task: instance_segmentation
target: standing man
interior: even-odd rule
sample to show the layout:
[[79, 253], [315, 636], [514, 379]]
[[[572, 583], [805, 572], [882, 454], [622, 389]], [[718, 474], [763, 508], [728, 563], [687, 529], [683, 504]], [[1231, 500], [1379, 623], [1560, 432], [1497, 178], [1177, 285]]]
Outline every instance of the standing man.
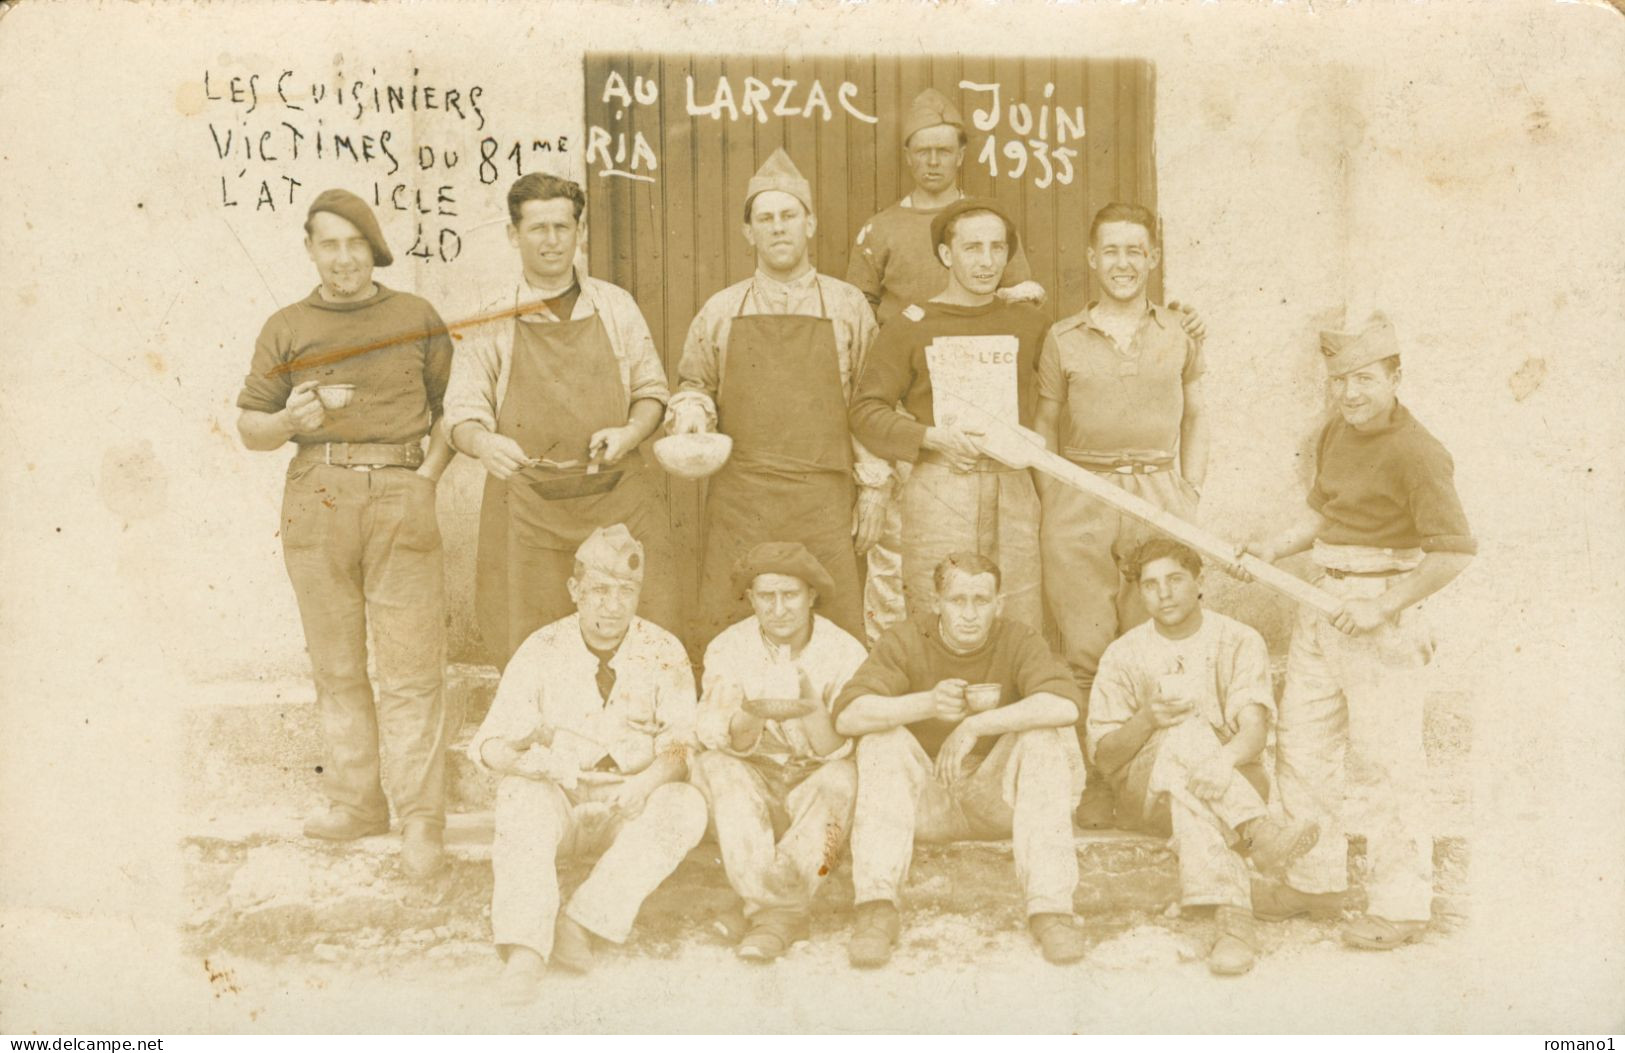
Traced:
[[1034, 629], [1001, 618], [1000, 568], [985, 556], [967, 552], [949, 554], [934, 571], [939, 596], [932, 613], [891, 628], [835, 700], [835, 731], [857, 738], [858, 793], [852, 840], [854, 895], [857, 915], [848, 951], [852, 965], [871, 968], [888, 962], [900, 930], [899, 895], [917, 839], [934, 842], [1012, 837], [1016, 869], [1025, 897], [1030, 930], [1048, 960], [1062, 963], [1080, 960], [1086, 947], [1072, 907], [1079, 872], [1069, 813], [1085, 776], [1073, 726], [1080, 708], [1075, 682]]
[[850, 416], [853, 432], [868, 448], [885, 457], [915, 465], [901, 491], [904, 592], [910, 619], [928, 617], [934, 600], [934, 568], [951, 552], [968, 550], [993, 558], [1003, 570], [1005, 608], [1011, 619], [1042, 631], [1039, 559], [1039, 504], [1031, 474], [983, 456], [972, 431], [955, 416], [966, 403], [1010, 424], [1032, 425], [1038, 402], [1037, 361], [1049, 334], [1049, 320], [1032, 304], [1003, 302], [995, 293], [1018, 239], [1012, 221], [997, 202], [964, 198], [942, 210], [931, 223], [937, 255], [948, 274], [947, 287], [932, 300], [911, 304], [882, 329], [853, 399]]
[[[454, 366], [446, 399], [447, 430], [456, 449], [480, 460], [487, 473], [481, 512], [476, 578], [476, 611], [486, 646], [500, 667], [532, 631], [565, 615], [572, 607], [566, 589], [575, 550], [596, 528], [624, 522], [651, 554], [643, 607], [646, 616], [671, 630], [678, 626], [677, 574], [664, 505], [637, 449], [661, 422], [669, 390], [648, 326], [630, 294], [577, 268], [585, 196], [578, 184], [539, 172], [517, 179], [508, 192], [509, 241], [519, 252], [522, 274], [517, 287], [480, 312], [502, 316], [472, 331]], [[529, 484], [562, 476], [541, 461], [572, 463], [576, 473], [590, 461], [625, 473], [609, 492], [562, 498], [541, 496]]]
[[734, 439], [730, 460], [709, 480], [700, 596], [699, 641], [706, 642], [749, 611], [732, 580], [733, 564], [758, 543], [771, 540], [798, 540], [829, 571], [835, 586], [824, 607], [832, 622], [854, 636], [864, 633], [856, 553], [867, 550], [881, 531], [890, 468], [855, 441], [846, 423], [846, 406], [876, 330], [872, 312], [859, 289], [814, 271], [808, 248], [817, 228], [810, 185], [781, 148], [772, 154], [746, 186], [744, 235], [756, 253], [756, 273], [709, 298], [691, 325], [679, 364], [680, 386], [668, 412], [675, 434], [719, 430]]
[[[595, 531], [576, 551], [567, 589], [578, 610], [527, 637], [506, 668], [491, 708], [467, 750], [476, 765], [501, 776], [494, 816], [492, 925], [494, 941], [506, 958], [504, 998], [520, 1004], [533, 998], [547, 960], [578, 973], [592, 968], [594, 937], [624, 943], [643, 901], [671, 874], [705, 833], [706, 805], [698, 790], [682, 781], [694, 742], [695, 690], [685, 651], [676, 637], [636, 615], [645, 566], [642, 547], [622, 524]], [[560, 909], [557, 857], [600, 854], [590, 874]]]
[[[915, 188], [899, 201], [877, 213], [858, 232], [848, 263], [847, 281], [860, 289], [876, 310], [878, 323], [885, 325], [907, 305], [927, 301], [945, 289], [949, 276], [937, 256], [931, 232], [932, 221], [943, 209], [966, 196], [957, 183], [968, 139], [959, 109], [935, 89], [926, 89], [916, 97], [903, 121], [903, 155]], [[864, 595], [867, 629], [871, 638], [906, 617], [901, 554], [901, 508], [895, 492], [887, 500], [885, 528], [880, 541], [868, 551]], [[1045, 290], [1033, 279], [1022, 249], [1017, 244], [1001, 278], [999, 297], [1043, 303]], [[907, 475], [907, 461], [897, 466], [899, 477]]]
[[1267, 814], [1268, 783], [1259, 760], [1275, 710], [1265, 642], [1253, 628], [1201, 606], [1202, 559], [1187, 546], [1165, 538], [1153, 538], [1128, 559], [1123, 572], [1136, 585], [1151, 617], [1110, 644], [1103, 653], [1088, 709], [1088, 750], [1098, 777], [1110, 779], [1117, 790], [1120, 825], [1170, 839], [1179, 862], [1182, 907], [1211, 909], [1215, 936], [1207, 960], [1214, 974], [1235, 975], [1252, 969], [1259, 946], [1244, 855], [1263, 872], [1278, 868], [1313, 846], [1317, 831], [1310, 822], [1279, 823]]
[[[706, 649], [698, 734], [706, 750], [695, 763], [693, 781], [707, 796], [729, 882], [743, 899], [746, 930], [737, 949], [740, 957], [764, 962], [778, 957], [807, 936], [811, 903], [820, 881], [837, 863], [850, 827], [858, 777], [848, 741], [834, 730], [829, 706], [867, 655], [861, 643], [813, 609], [835, 587], [828, 573], [804, 546], [790, 541], [758, 544], [735, 569], [735, 580], [756, 613], [720, 633]], [[798, 699], [807, 704], [805, 714], [766, 719], [749, 708], [763, 699]]]
[[[426, 877], [439, 867], [444, 821], [444, 592], [441, 541], [435, 509], [436, 483], [450, 457], [439, 421], [453, 353], [444, 325], [429, 302], [372, 281], [373, 269], [393, 261], [372, 210], [355, 194], [332, 188], [315, 197], [307, 216], [305, 245], [321, 281], [308, 297], [275, 313], [262, 329], [238, 400], [240, 436], [249, 450], [271, 451], [296, 443], [284, 491], [281, 534], [287, 570], [299, 605], [323, 730], [322, 786], [331, 806], [303, 826], [307, 837], [343, 841], [388, 832], [390, 808], [380, 781], [379, 731], [391, 756], [390, 798], [402, 823], [402, 862], [410, 874]], [[326, 410], [317, 389], [328, 384], [353, 385], [351, 401], [340, 409]], [[370, 628], [378, 679], [376, 699], [367, 671]]]
[[[1102, 298], [1057, 324], [1039, 364], [1039, 401], [1036, 428], [1052, 449], [1111, 483], [1187, 520], [1194, 518], [1208, 460], [1208, 420], [1202, 403], [1200, 343], [1182, 328], [1185, 315], [1148, 300], [1147, 286], [1160, 261], [1156, 216], [1142, 206], [1111, 203], [1098, 211], [1091, 223], [1087, 256]], [[1120, 632], [1146, 619], [1138, 590], [1119, 569], [1140, 544], [1153, 535], [1149, 528], [1089, 495], [1044, 480], [1041, 540], [1045, 596], [1067, 661], [1087, 699], [1103, 650]], [[1076, 815], [1085, 830], [1110, 827], [1114, 809], [1108, 780], [1092, 778]]]
[[1311, 548], [1321, 588], [1343, 599], [1343, 608], [1332, 618], [1301, 607], [1291, 644], [1277, 736], [1277, 773], [1287, 814], [1320, 823], [1318, 846], [1289, 869], [1287, 882], [1255, 905], [1260, 916], [1276, 918], [1337, 909], [1347, 885], [1347, 790], [1362, 800], [1369, 872], [1367, 913], [1344, 926], [1344, 942], [1362, 949], [1389, 949], [1422, 935], [1431, 915], [1433, 869], [1423, 728], [1425, 667], [1434, 651], [1431, 635], [1420, 622], [1419, 604], [1457, 578], [1477, 550], [1454, 485], [1452, 457], [1396, 397], [1402, 369], [1394, 326], [1379, 312], [1356, 331], [1322, 331], [1319, 341], [1337, 411], [1320, 434], [1307, 514], [1277, 535], [1245, 548], [1268, 562]]

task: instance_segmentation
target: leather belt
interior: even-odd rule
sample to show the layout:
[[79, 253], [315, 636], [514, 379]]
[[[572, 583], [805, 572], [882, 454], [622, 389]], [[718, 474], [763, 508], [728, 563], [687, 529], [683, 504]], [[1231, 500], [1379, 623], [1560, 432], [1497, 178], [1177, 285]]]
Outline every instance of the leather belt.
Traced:
[[[994, 473], [1025, 471], [1025, 469], [1013, 468], [995, 459], [980, 456], [969, 471], [973, 472]], [[955, 467], [946, 456], [936, 451], [922, 451], [918, 459], [918, 463], [926, 463], [937, 464], [956, 472], [964, 471]]]
[[1067, 451], [1067, 458], [1081, 467], [1094, 472], [1122, 474], [1126, 475], [1143, 474], [1154, 474], [1170, 470], [1174, 467], [1174, 459], [1143, 461], [1126, 458], [1108, 459], [1078, 456]]
[[1353, 571], [1327, 567], [1322, 568], [1326, 575], [1335, 579], [1356, 578], [1386, 578], [1401, 575], [1409, 572], [1409, 570], [1397, 568], [1380, 570], [1364, 571]]
[[294, 462], [314, 462], [333, 466], [357, 468], [389, 467], [396, 466], [416, 469], [424, 462], [424, 450], [417, 444], [347, 443], [311, 443], [301, 445], [295, 455]]

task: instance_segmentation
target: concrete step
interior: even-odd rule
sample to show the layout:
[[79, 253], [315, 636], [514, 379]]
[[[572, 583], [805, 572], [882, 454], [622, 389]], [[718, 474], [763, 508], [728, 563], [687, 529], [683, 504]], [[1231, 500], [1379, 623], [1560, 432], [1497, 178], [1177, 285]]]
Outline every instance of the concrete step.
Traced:
[[[297, 816], [261, 810], [217, 818], [183, 841], [190, 915], [184, 929], [199, 953], [222, 951], [263, 959], [311, 956], [330, 959], [384, 946], [450, 954], [489, 943], [491, 814], [487, 812], [453, 815], [447, 827], [448, 866], [438, 879], [425, 885], [407, 880], [397, 864], [398, 838], [383, 835], [343, 846], [302, 838]], [[1020, 930], [1024, 918], [1008, 841], [918, 846], [903, 899], [907, 912], [962, 917], [988, 932]], [[1139, 835], [1110, 832], [1077, 835], [1081, 877], [1074, 906], [1090, 922], [1121, 928], [1125, 918], [1164, 913], [1178, 896], [1175, 862], [1162, 840]], [[713, 842], [700, 845], [646, 903], [626, 953], [668, 957], [735, 902]], [[852, 900], [850, 861], [845, 858], [821, 887], [814, 909], [814, 938], [844, 939]], [[1437, 914], [1460, 917], [1468, 851], [1462, 837], [1442, 837], [1435, 844]], [[1354, 910], [1363, 905], [1364, 851], [1358, 840], [1351, 847]], [[573, 860], [560, 873], [566, 890], [585, 876], [588, 864]]]

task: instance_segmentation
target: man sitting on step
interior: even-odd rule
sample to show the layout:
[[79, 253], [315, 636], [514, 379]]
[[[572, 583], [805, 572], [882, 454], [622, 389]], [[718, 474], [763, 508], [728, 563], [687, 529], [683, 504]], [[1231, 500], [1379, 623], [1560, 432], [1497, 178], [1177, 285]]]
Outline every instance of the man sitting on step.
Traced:
[[[738, 946], [739, 957], [759, 961], [775, 959], [808, 935], [810, 905], [819, 882], [840, 857], [851, 823], [857, 780], [849, 742], [834, 730], [829, 706], [867, 655], [862, 643], [816, 611], [836, 589], [832, 576], [804, 545], [794, 542], [766, 542], [753, 547], [734, 568], [735, 589], [744, 593], [756, 613], [717, 634], [705, 652], [698, 734], [706, 749], [693, 764], [693, 782], [707, 796], [728, 880], [744, 901], [744, 919], [729, 914], [724, 926], [731, 936], [749, 926]], [[787, 706], [778, 716], [761, 710], [762, 705]]]
[[[522, 643], [506, 667], [490, 711], [468, 747], [475, 764], [502, 776], [494, 808], [492, 925], [494, 941], [506, 958], [504, 999], [518, 1004], [534, 997], [546, 960], [581, 973], [593, 964], [593, 936], [623, 943], [645, 898], [669, 876], [705, 833], [706, 809], [702, 794], [683, 781], [694, 740], [696, 701], [692, 672], [683, 647], [673, 635], [636, 615], [645, 566], [643, 548], [622, 523], [594, 531], [579, 548], [567, 589], [578, 611], [537, 630]], [[601, 857], [561, 910], [556, 857], [600, 853]]]
[[1170, 837], [1178, 859], [1183, 907], [1213, 907], [1215, 936], [1207, 961], [1214, 974], [1235, 975], [1252, 969], [1258, 948], [1244, 854], [1262, 871], [1281, 867], [1313, 846], [1318, 830], [1308, 822], [1281, 823], [1269, 817], [1265, 796], [1269, 790], [1259, 759], [1275, 709], [1265, 643], [1256, 629], [1201, 606], [1201, 558], [1186, 545], [1158, 537], [1143, 543], [1123, 569], [1128, 581], [1136, 584], [1150, 618], [1106, 647], [1094, 680], [1087, 718], [1088, 750], [1099, 774], [1109, 779], [1116, 793], [1118, 826]]
[[1001, 569], [984, 555], [956, 551], [935, 567], [935, 615], [907, 621], [887, 631], [835, 701], [836, 732], [856, 738], [859, 781], [852, 840], [853, 876], [857, 916], [848, 954], [853, 966], [875, 967], [888, 962], [900, 928], [898, 902], [916, 838], [931, 842], [1012, 838], [1014, 858], [1025, 896], [1030, 929], [1050, 962], [1076, 962], [1086, 948], [1072, 906], [1079, 873], [1070, 812], [1082, 789], [1084, 770], [1075, 730], [1081, 700], [1074, 678], [1035, 630], [1001, 617]]

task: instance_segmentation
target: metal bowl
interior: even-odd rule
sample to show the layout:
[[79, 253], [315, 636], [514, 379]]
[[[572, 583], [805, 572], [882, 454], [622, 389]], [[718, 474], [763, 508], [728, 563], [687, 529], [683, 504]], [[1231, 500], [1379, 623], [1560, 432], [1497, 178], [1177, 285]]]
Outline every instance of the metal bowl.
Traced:
[[1003, 690], [1002, 684], [996, 683], [979, 683], [965, 686], [964, 692], [967, 703], [971, 710], [979, 712], [984, 711], [997, 707], [1002, 700]]
[[683, 478], [698, 479], [707, 477], [721, 468], [731, 454], [732, 440], [730, 436], [715, 432], [669, 435], [653, 443], [653, 451], [657, 460], [666, 471]]

